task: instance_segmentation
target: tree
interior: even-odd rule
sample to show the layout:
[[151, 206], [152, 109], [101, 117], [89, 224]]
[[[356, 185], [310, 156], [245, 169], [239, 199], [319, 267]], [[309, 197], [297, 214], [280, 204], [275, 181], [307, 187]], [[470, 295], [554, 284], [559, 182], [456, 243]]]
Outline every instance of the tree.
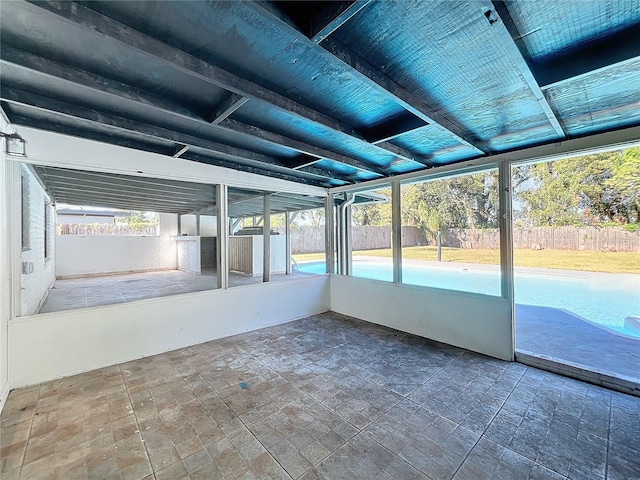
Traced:
[[600, 225], [607, 223], [625, 224], [638, 222], [640, 207], [640, 149], [636, 148], [621, 152], [608, 152], [537, 164], [528, 167], [528, 178], [515, 189], [515, 197], [519, 210], [520, 221], [532, 226]]
[[[498, 203], [497, 172], [493, 171], [413, 184], [403, 185], [401, 191], [402, 225], [412, 225], [421, 228], [427, 238], [435, 242], [438, 232], [444, 233], [447, 228], [494, 228], [498, 226]], [[360, 225], [391, 225], [391, 202], [354, 206], [352, 212], [354, 223]], [[390, 198], [391, 189], [375, 191]]]
[[633, 148], [627, 150], [615, 159], [611, 168], [612, 175], [607, 181], [607, 187], [617, 194], [616, 197], [619, 203], [619, 207], [615, 211], [614, 215], [624, 220], [620, 223], [636, 223], [640, 222], [640, 148]]

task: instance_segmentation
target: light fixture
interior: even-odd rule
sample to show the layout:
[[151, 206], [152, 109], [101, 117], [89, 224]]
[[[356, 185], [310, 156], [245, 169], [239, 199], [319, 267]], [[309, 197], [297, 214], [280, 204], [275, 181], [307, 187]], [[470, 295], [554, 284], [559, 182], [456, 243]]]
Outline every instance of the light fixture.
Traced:
[[10, 155], [26, 156], [25, 144], [25, 140], [17, 133], [7, 134], [1, 133], [0, 135], [6, 138], [5, 149], [6, 153]]

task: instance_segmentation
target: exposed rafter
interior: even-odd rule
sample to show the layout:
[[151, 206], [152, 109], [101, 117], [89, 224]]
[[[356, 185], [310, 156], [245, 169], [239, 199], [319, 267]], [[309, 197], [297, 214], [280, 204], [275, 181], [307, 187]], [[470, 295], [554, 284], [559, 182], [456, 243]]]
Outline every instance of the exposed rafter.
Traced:
[[[365, 83], [375, 88], [383, 95], [393, 100], [407, 110], [430, 124], [439, 124], [443, 129], [448, 130], [453, 137], [483, 153], [490, 153], [489, 149], [479, 139], [471, 138], [470, 134], [462, 129], [451, 121], [391, 79], [373, 67], [355, 53], [350, 51], [331, 38], [326, 38], [320, 45], [345, 65], [352, 73], [360, 78]], [[268, 16], [282, 28], [286, 28], [294, 32], [302, 39], [306, 37], [286, 22], [273, 13], [271, 9], [262, 7], [261, 2], [252, 2], [263, 14]], [[378, 143], [379, 146], [393, 145], [386, 142]]]
[[522, 75], [527, 84], [559, 138], [563, 139], [567, 137], [563, 129], [538, 83], [527, 60], [528, 55], [525, 51], [521, 51], [524, 47], [523, 43], [518, 43], [513, 39], [521, 37], [506, 7], [502, 2], [495, 1], [493, 2], [487, 2], [484, 9], [484, 14], [494, 32], [498, 37], [500, 41], [500, 45], [504, 48], [517, 69]]
[[[302, 154], [314, 157], [318, 160], [325, 159], [351, 166], [360, 170], [372, 172], [382, 176], [387, 176], [386, 169], [378, 166], [296, 140], [288, 138], [282, 135], [220, 117], [220, 121], [211, 126], [208, 121], [187, 108], [150, 94], [143, 90], [82, 70], [61, 64], [20, 50], [9, 45], [4, 45], [0, 52], [0, 64], [13, 68], [25, 69], [45, 76], [51, 84], [62, 81], [72, 82], [74, 86], [88, 89], [95, 94], [107, 94], [134, 103], [138, 107], [153, 109], [164, 117], [174, 116], [200, 122], [203, 127], [216, 129], [254, 137], [274, 145], [288, 147]], [[236, 105], [247, 98], [232, 94], [228, 97], [237, 100]]]
[[[123, 117], [105, 113], [42, 96], [37, 94], [3, 86], [1, 97], [3, 101], [45, 111], [55, 115], [63, 115], [130, 132], [135, 132], [141, 135], [159, 140], [169, 140], [182, 144], [191, 148], [195, 147], [206, 150], [229, 162], [256, 166], [264, 169], [269, 168], [282, 171], [289, 169], [280, 160], [267, 156], [212, 141]], [[299, 174], [308, 178], [333, 178], [344, 181], [343, 178], [330, 171], [311, 168]], [[229, 163], [224, 166], [229, 167]]]
[[180, 157], [189, 150], [190, 147], [187, 145], [178, 145], [180, 146], [176, 147], [176, 152], [172, 155], [174, 158], [178, 158]]
[[373, 0], [357, 0], [353, 1], [333, 2], [313, 21], [311, 28], [311, 33], [310, 38], [315, 43], [320, 43], [370, 3]]
[[34, 9], [42, 9], [124, 44], [128, 47], [144, 54], [165, 65], [249, 99], [258, 99], [301, 119], [327, 128], [363, 143], [382, 152], [390, 153], [404, 160], [414, 161], [415, 155], [405, 149], [395, 146], [388, 148], [386, 144], [373, 145], [351, 127], [294, 100], [232, 73], [222, 68], [204, 61], [176, 48], [81, 5], [71, 2], [42, 2], [28, 6]]
[[231, 119], [226, 119], [219, 127], [239, 133], [262, 139], [276, 145], [284, 145], [306, 156], [315, 157], [315, 159], [308, 160], [305, 164], [310, 165], [322, 159], [328, 159], [340, 163], [351, 166], [357, 169], [375, 173], [381, 176], [387, 176], [386, 169], [359, 160], [350, 158], [304, 142], [289, 138], [283, 135], [269, 131]]
[[247, 97], [233, 93], [232, 93], [221, 102], [215, 110], [211, 122], [213, 125], [217, 125], [227, 118], [237, 110], [249, 100]]
[[180, 213], [195, 209], [211, 208], [215, 203], [215, 196], [210, 185], [115, 174], [110, 174], [54, 167], [35, 166], [34, 170], [52, 196], [57, 202], [127, 209]]

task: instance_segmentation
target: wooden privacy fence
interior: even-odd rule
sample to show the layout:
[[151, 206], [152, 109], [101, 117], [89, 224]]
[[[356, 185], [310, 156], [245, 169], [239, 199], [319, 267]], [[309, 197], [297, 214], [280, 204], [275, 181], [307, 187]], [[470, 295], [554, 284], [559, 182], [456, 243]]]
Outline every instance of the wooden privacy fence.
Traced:
[[555, 228], [541, 227], [526, 229], [514, 229], [514, 240], [515, 248], [537, 248], [563, 250], [596, 251], [640, 252], [640, 231], [632, 232], [627, 231], [620, 227], [559, 227]]
[[[366, 250], [391, 248], [391, 227], [367, 226], [352, 226], [352, 246], [353, 250]], [[325, 252], [325, 226], [314, 227], [310, 226], [292, 229], [291, 236], [292, 253], [296, 254]], [[402, 242], [403, 246], [409, 246], [422, 245], [426, 244], [426, 239], [420, 228], [412, 226], [402, 226]], [[279, 233], [284, 234], [284, 228], [279, 228]]]
[[154, 236], [158, 235], [158, 226], [131, 226], [127, 224], [60, 224], [56, 226], [58, 235], [125, 235], [148, 236]]
[[[590, 251], [640, 252], [640, 232], [629, 232], [619, 227], [534, 227], [532, 228], [518, 228], [513, 230], [514, 248], [519, 249], [536, 249]], [[499, 248], [499, 229], [449, 229], [445, 235], [444, 246], [471, 249], [494, 249]]]
[[[523, 249], [536, 249], [594, 251], [640, 252], [640, 231], [629, 232], [619, 227], [535, 227], [514, 229], [514, 248]], [[499, 229], [448, 229], [443, 237], [443, 246], [470, 249], [499, 249]], [[391, 227], [369, 226], [352, 226], [352, 246], [354, 251], [391, 248]], [[324, 252], [324, 226], [318, 227], [298, 227], [292, 231], [292, 254]], [[420, 228], [412, 226], [402, 226], [402, 246], [413, 246], [429, 244]], [[284, 234], [283, 228], [280, 233]]]

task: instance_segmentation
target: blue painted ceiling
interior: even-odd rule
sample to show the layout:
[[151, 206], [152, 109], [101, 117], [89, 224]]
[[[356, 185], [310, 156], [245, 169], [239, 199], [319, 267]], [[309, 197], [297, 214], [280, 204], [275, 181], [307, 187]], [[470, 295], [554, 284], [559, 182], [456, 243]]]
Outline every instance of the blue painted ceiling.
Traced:
[[226, 1], [188, 1], [2, 2], [0, 20], [0, 101], [11, 122], [173, 156], [187, 145], [182, 158], [320, 186], [345, 185], [640, 124], [640, 0], [556, 1], [359, 0], [351, 2], [260, 2]]

